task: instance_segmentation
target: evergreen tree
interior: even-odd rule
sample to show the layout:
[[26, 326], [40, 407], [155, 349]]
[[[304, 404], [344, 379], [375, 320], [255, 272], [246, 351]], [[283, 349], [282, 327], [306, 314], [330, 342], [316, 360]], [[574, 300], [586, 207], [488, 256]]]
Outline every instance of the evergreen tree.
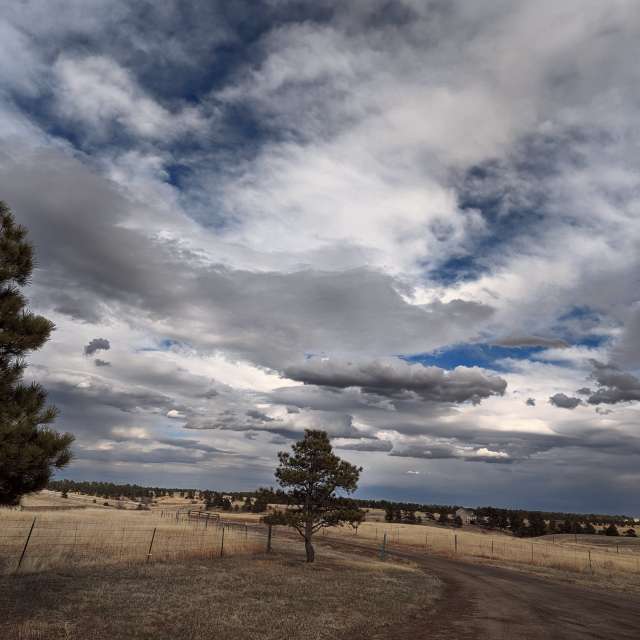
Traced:
[[24, 494], [40, 490], [46, 486], [54, 468], [63, 468], [71, 459], [70, 446], [74, 438], [69, 434], [60, 434], [48, 426], [54, 421], [57, 411], [53, 406], [46, 406], [46, 391], [36, 383], [25, 385], [22, 380], [26, 364], [24, 358], [29, 352], [40, 348], [47, 340], [54, 327], [52, 322], [28, 311], [26, 298], [21, 294], [19, 288], [28, 284], [33, 270], [33, 249], [26, 239], [27, 229], [16, 224], [11, 210], [0, 200], [0, 505], [16, 505]]
[[617, 528], [615, 524], [611, 523], [605, 530], [605, 535], [608, 536], [619, 536], [619, 533]]
[[344, 499], [340, 499], [335, 492], [341, 490], [349, 494], [356, 490], [361, 469], [334, 455], [327, 432], [307, 429], [303, 438], [294, 444], [292, 453], [282, 451], [278, 455], [280, 464], [275, 473], [278, 482], [287, 492], [290, 507], [285, 511], [269, 516], [264, 520], [273, 524], [285, 524], [294, 528], [304, 538], [307, 562], [314, 562], [315, 554], [312, 542], [313, 535], [322, 528], [356, 521], [359, 517], [359, 509], [346, 505]]

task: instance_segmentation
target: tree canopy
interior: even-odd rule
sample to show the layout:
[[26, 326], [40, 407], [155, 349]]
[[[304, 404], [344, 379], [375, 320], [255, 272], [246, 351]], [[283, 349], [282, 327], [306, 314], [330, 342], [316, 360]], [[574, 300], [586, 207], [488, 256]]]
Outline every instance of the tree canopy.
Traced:
[[46, 404], [46, 391], [37, 383], [23, 384], [23, 375], [26, 367], [25, 356], [30, 352], [40, 348], [47, 340], [55, 326], [51, 321], [28, 310], [27, 301], [19, 289], [29, 283], [34, 264], [32, 247], [26, 240], [27, 230], [16, 223], [10, 209], [0, 200], [0, 505], [17, 505], [24, 494], [42, 489], [47, 485], [53, 469], [65, 466], [71, 459], [70, 446], [73, 440], [73, 435], [58, 433], [49, 426], [57, 415], [56, 408]]
[[266, 521], [276, 524], [285, 524], [294, 528], [304, 538], [307, 562], [314, 562], [315, 554], [312, 542], [313, 535], [322, 528], [334, 526], [344, 523], [358, 523], [363, 519], [364, 513], [343, 496], [338, 495], [339, 490], [347, 495], [355, 491], [362, 468], [343, 460], [333, 453], [327, 432], [315, 430], [305, 430], [304, 438], [292, 445], [292, 452], [282, 452], [278, 454], [280, 464], [275, 473], [278, 483], [284, 490], [288, 499], [288, 508], [267, 517]]

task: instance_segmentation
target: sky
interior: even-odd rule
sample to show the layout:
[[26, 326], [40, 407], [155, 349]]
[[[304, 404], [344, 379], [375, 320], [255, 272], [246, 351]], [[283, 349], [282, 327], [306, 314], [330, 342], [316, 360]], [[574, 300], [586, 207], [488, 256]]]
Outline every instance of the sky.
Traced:
[[275, 457], [310, 428], [327, 430], [339, 455], [363, 467], [358, 496], [423, 502], [640, 515], [640, 191], [639, 68], [640, 5], [633, 0], [459, 0], [246, 1], [0, 0], [0, 196], [28, 228], [38, 259], [28, 294], [32, 310], [53, 319], [57, 328], [47, 346], [29, 357], [28, 377], [42, 383], [60, 412], [56, 428], [75, 433], [74, 462], [57, 477], [183, 487], [247, 490], [274, 484]]

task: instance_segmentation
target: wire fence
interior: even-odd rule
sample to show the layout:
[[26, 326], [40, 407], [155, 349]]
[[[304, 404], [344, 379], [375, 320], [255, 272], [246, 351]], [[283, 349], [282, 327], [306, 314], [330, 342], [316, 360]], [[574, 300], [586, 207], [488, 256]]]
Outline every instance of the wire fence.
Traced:
[[120, 518], [73, 519], [66, 517], [48, 518], [44, 516], [0, 518], [0, 573], [34, 571], [83, 564], [100, 564], [122, 562], [148, 562], [154, 560], [173, 560], [198, 557], [203, 558], [259, 553], [270, 550], [271, 534], [269, 527], [261, 524], [244, 524], [223, 521], [215, 514], [180, 512], [152, 513], [144, 519]]
[[522, 564], [583, 572], [606, 574], [640, 574], [640, 545], [633, 548], [613, 544], [608, 548], [556, 544], [553, 539], [527, 540], [504, 536], [494, 536], [463, 531], [439, 530], [433, 527], [417, 526], [396, 527], [390, 526], [361, 525], [357, 530], [343, 527], [322, 532], [328, 537], [350, 537], [365, 540], [372, 540], [379, 544], [382, 552], [387, 548], [411, 548], [441, 556], [491, 559], [516, 564]]

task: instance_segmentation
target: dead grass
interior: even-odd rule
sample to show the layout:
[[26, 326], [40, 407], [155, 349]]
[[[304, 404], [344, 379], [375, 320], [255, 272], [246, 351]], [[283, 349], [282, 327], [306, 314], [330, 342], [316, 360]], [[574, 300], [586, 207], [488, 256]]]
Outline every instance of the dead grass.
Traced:
[[68, 571], [0, 577], [0, 636], [6, 640], [75, 639], [110, 640], [114, 638], [198, 640], [208, 638], [223, 638], [227, 640], [318, 640], [347, 638], [351, 640], [385, 638], [389, 629], [404, 629], [411, 638], [411, 630], [428, 624], [428, 611], [438, 597], [439, 582], [414, 567], [349, 558], [325, 550], [314, 565], [305, 564], [299, 555], [282, 554], [249, 558], [232, 558], [214, 562], [197, 561], [94, 568], [76, 568]]
[[375, 522], [364, 522], [358, 529], [357, 535], [352, 527], [342, 527], [326, 530], [325, 534], [329, 538], [340, 537], [380, 545], [385, 535], [388, 548], [408, 547], [443, 556], [476, 559], [486, 559], [513, 566], [522, 565], [605, 576], [640, 577], [640, 556], [635, 545], [621, 543], [617, 553], [615, 543], [605, 544], [600, 536], [596, 536], [590, 545], [583, 535], [578, 545], [563, 541], [559, 535], [555, 541], [550, 536], [528, 539], [514, 538], [500, 533], [495, 534], [425, 525], [384, 524]]
[[225, 526], [223, 543], [223, 527], [214, 524], [160, 517], [160, 512], [116, 510], [85, 509], [78, 511], [46, 512], [30, 513], [0, 510], [0, 573], [14, 572], [35, 516], [35, 523], [20, 570], [24, 572], [82, 564], [99, 564], [153, 560], [182, 559], [190, 557], [213, 557], [263, 552], [266, 547], [265, 532], [258, 528]]

